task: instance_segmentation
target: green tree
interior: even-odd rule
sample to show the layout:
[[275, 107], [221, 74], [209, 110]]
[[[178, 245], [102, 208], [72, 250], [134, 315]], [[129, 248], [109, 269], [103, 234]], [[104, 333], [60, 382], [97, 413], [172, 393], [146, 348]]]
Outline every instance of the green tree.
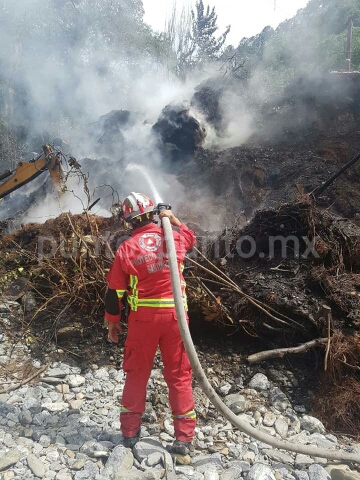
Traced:
[[246, 79], [256, 75], [264, 85], [272, 85], [275, 91], [279, 91], [284, 85], [300, 75], [324, 73], [334, 70], [340, 70], [344, 68], [345, 60], [345, 50], [348, 22], [351, 17], [354, 23], [352, 66], [353, 70], [359, 69], [360, 63], [360, 4], [358, 0], [310, 0], [305, 8], [299, 10], [296, 16], [281, 23], [275, 31], [271, 31], [270, 27], [265, 28], [262, 33], [254, 37], [242, 39], [236, 50], [236, 58], [246, 60], [242, 76], [246, 73]]
[[228, 26], [223, 34], [218, 37], [215, 35], [218, 29], [215, 8], [214, 6], [211, 10], [210, 6], [204, 7], [203, 0], [198, 0], [195, 6], [195, 10], [183, 8], [179, 13], [175, 2], [170, 18], [167, 23], [166, 28], [166, 34], [171, 51], [169, 52], [170, 68], [179, 77], [184, 81], [188, 74], [195, 69], [202, 69], [206, 63], [222, 60], [223, 48], [231, 26]]
[[212, 10], [208, 4], [205, 11], [203, 0], [197, 0], [195, 7], [195, 11], [192, 9], [192, 38], [195, 45], [194, 51], [196, 56], [196, 61], [200, 63], [205, 63], [219, 59], [221, 55], [224, 44], [231, 27], [229, 25], [223, 34], [218, 37], [214, 36], [218, 29], [217, 22], [217, 15], [213, 6]]

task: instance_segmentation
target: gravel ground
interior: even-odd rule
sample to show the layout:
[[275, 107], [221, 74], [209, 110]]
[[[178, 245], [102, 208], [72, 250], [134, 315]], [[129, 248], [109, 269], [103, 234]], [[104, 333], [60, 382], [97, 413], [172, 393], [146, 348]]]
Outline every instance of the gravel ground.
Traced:
[[[64, 351], [54, 346], [48, 359], [36, 360], [24, 340], [15, 344], [8, 334], [11, 324], [9, 317], [11, 306], [3, 303], [0, 309], [0, 380], [3, 385], [0, 397], [0, 480], [16, 479], [75, 480], [161, 479], [232, 480], [238, 479], [339, 480], [360, 480], [359, 466], [353, 464], [345, 465], [324, 459], [278, 450], [251, 438], [233, 427], [214, 409], [195, 382], [194, 389], [198, 419], [194, 449], [188, 457], [171, 456], [165, 448], [174, 441], [171, 414], [168, 404], [167, 388], [163, 378], [161, 358], [157, 355], [148, 387], [148, 399], [139, 443], [131, 450], [124, 447], [119, 427], [119, 403], [124, 383], [124, 375], [114, 356], [100, 365], [95, 365], [92, 358], [78, 365], [68, 360]], [[225, 352], [216, 347], [197, 342], [199, 357], [212, 384], [232, 411], [256, 428], [276, 438], [327, 449], [345, 449], [349, 452], [360, 453], [360, 444], [349, 438], [328, 433], [320, 421], [312, 416], [306, 401], [308, 396], [304, 389], [304, 378], [278, 363], [266, 368], [245, 365], [235, 348], [229, 347]], [[15, 389], [22, 381], [45, 367], [45, 371], [31, 381]], [[54, 355], [65, 360], [53, 362]], [[121, 355], [121, 347], [116, 351]]]

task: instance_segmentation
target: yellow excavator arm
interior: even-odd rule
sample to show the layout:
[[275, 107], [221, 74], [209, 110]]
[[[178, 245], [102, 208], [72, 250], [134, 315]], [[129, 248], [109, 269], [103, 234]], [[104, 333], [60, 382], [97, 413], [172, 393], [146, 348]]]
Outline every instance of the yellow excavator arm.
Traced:
[[43, 148], [44, 152], [38, 159], [30, 162], [22, 162], [18, 163], [17, 168], [13, 171], [4, 172], [0, 177], [0, 199], [1, 199], [34, 179], [46, 171], [48, 171], [53, 181], [56, 185], [60, 185], [62, 180], [62, 170], [61, 165], [60, 152], [56, 151], [49, 145], [45, 145]]

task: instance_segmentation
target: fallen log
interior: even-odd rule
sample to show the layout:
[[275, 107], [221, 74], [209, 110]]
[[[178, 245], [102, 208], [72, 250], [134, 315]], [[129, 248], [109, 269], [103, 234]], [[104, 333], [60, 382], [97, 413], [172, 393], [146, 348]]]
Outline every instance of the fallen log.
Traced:
[[317, 346], [327, 344], [328, 342], [328, 338], [318, 338], [320, 339], [315, 339], [295, 347], [283, 348], [276, 349], [265, 351], [259, 352], [255, 354], [249, 355], [247, 358], [248, 362], [252, 364], [259, 362], [266, 359], [275, 358], [281, 358], [285, 355], [290, 354], [294, 354], [307, 352], [311, 348], [313, 348]]

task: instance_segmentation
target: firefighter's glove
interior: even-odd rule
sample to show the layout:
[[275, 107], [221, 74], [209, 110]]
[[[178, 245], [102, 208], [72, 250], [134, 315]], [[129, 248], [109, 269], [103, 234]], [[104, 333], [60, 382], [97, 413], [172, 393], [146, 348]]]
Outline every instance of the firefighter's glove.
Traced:
[[119, 342], [119, 338], [118, 335], [122, 333], [122, 327], [120, 321], [118, 322], [108, 322], [108, 339], [117, 344]]

